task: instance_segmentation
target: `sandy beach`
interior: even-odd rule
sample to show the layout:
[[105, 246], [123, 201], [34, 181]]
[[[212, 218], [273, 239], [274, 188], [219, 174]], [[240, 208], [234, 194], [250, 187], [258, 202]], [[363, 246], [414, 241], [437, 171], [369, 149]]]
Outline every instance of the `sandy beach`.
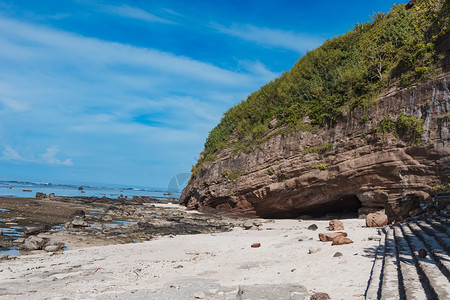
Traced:
[[[228, 232], [158, 237], [148, 242], [130, 244], [99, 246], [66, 251], [61, 254], [40, 254], [24, 256], [0, 262], [0, 298], [5, 299], [236, 299], [239, 286], [272, 285], [284, 289], [288, 286], [303, 286], [309, 295], [321, 292], [328, 293], [332, 299], [363, 299], [374, 259], [374, 253], [379, 243], [375, 237], [379, 236], [377, 228], [367, 228], [362, 219], [344, 219], [343, 223], [348, 237], [355, 243], [344, 245], [332, 246], [330, 242], [320, 242], [318, 233], [328, 232], [329, 220], [260, 220], [262, 224], [255, 230], [247, 230], [239, 226]], [[306, 228], [315, 223], [319, 229], [313, 231]], [[250, 247], [255, 243], [261, 243], [259, 248]], [[336, 252], [342, 253], [341, 257], [334, 257]]]

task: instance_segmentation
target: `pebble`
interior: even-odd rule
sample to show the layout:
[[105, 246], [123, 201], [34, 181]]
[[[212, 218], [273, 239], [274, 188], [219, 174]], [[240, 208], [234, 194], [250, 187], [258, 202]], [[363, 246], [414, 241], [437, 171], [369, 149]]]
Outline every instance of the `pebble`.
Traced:
[[315, 224], [310, 225], [307, 229], [310, 230], [314, 231], [318, 229], [318, 226]]
[[344, 255], [340, 252], [336, 252], [333, 256], [334, 257], [341, 257]]
[[418, 256], [422, 258], [425, 258], [427, 255], [427, 251], [424, 249], [419, 249], [418, 252]]
[[253, 248], [258, 248], [262, 245], [259, 243], [254, 243], [250, 246]]
[[309, 254], [311, 254], [319, 252], [321, 249], [322, 248], [309, 248], [308, 253]]
[[205, 293], [201, 292], [196, 292], [198, 293], [194, 293], [193, 296], [197, 299], [204, 299], [206, 297]]
[[310, 300], [324, 300], [331, 299], [329, 295], [326, 293], [317, 293], [313, 294], [310, 298]]

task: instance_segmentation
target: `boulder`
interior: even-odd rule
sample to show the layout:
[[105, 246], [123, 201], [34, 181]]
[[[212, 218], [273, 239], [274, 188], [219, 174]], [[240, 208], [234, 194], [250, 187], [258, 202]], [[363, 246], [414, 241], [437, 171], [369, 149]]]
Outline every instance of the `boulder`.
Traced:
[[19, 247], [19, 250], [27, 251], [40, 250], [49, 242], [49, 239], [47, 238], [43, 238], [35, 236], [31, 236], [25, 240], [23, 244]]
[[329, 222], [329, 230], [332, 231], [340, 230], [344, 230], [344, 227], [342, 222], [336, 219], [334, 219]]
[[39, 192], [37, 192], [35, 196], [36, 199], [40, 200], [44, 200], [48, 199], [47, 195], [43, 193]]
[[369, 213], [366, 217], [366, 226], [369, 227], [380, 227], [384, 226], [388, 224], [388, 218], [386, 214], [385, 215], [385, 210], [381, 210], [374, 213]]
[[48, 196], [49, 200], [54, 200], [55, 198], [55, 194], [54, 193], [50, 193]]
[[72, 223], [73, 227], [88, 227], [89, 225], [85, 220], [84, 218], [80, 217], [76, 217], [72, 220], [71, 225]]
[[332, 246], [339, 245], [341, 245], [353, 243], [354, 242], [350, 239], [341, 235], [335, 237], [332, 242]]
[[320, 241], [325, 242], [333, 241], [336, 237], [340, 236], [347, 237], [347, 233], [345, 232], [336, 232], [334, 233], [319, 233], [319, 237]]
[[48, 245], [44, 247], [44, 250], [48, 252], [56, 252], [62, 250], [65, 246], [65, 244], [60, 242], [56, 243], [54, 243], [48, 244]]
[[76, 209], [69, 217], [70, 218], [81, 217], [85, 217], [85, 213], [84, 211], [80, 209]]
[[47, 224], [40, 224], [33, 226], [29, 226], [25, 227], [24, 234], [27, 235], [36, 235], [40, 233], [45, 232], [51, 229], [51, 226]]

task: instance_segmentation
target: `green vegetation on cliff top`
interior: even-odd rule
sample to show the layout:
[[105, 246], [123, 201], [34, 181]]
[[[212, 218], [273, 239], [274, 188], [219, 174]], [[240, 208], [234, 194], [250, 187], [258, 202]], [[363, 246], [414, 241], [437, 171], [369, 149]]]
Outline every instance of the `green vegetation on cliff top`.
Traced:
[[[248, 151], [268, 138], [269, 124], [274, 127], [272, 135], [290, 131], [302, 130], [309, 131], [319, 126], [333, 126], [337, 120], [347, 115], [357, 108], [371, 105], [379, 93], [395, 82], [405, 87], [432, 76], [436, 62], [442, 58], [435, 46], [437, 41], [450, 30], [450, 1], [438, 0], [417, 0], [415, 5], [408, 10], [405, 5], [395, 5], [388, 14], [378, 13], [373, 16], [371, 22], [357, 25], [347, 33], [324, 42], [322, 46], [307, 53], [290, 70], [262, 87], [247, 98], [227, 111], [219, 123], [210, 133], [205, 144], [205, 148], [192, 172], [194, 177], [205, 162], [215, 160], [217, 152], [227, 147], [232, 147], [236, 151]], [[305, 117], [310, 120], [310, 125], [303, 122]]]

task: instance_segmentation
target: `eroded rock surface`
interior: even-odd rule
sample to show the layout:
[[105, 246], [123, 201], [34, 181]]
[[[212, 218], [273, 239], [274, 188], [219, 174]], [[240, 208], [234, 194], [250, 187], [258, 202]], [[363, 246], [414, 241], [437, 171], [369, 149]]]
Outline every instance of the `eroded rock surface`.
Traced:
[[[449, 90], [450, 74], [446, 74], [435, 80], [401, 90], [394, 88], [385, 92], [373, 106], [364, 110], [357, 110], [331, 128], [324, 128], [309, 132], [299, 131], [289, 135], [275, 135], [249, 153], [233, 154], [230, 148], [220, 152], [216, 161], [204, 167], [189, 183], [182, 193], [180, 203], [191, 209], [211, 209], [253, 214], [263, 217], [297, 217], [304, 214], [316, 216], [326, 213], [355, 213], [365, 214], [385, 208], [386, 203], [408, 195], [423, 195], [429, 193], [433, 187], [448, 184], [450, 172], [450, 94]], [[416, 116], [424, 121], [423, 132], [418, 141], [413, 138], [399, 138], [388, 132], [377, 136], [372, 131], [386, 115], [395, 121], [401, 112], [407, 116]], [[326, 142], [329, 148], [321, 154], [311, 153], [304, 155], [313, 147], [322, 147]], [[234, 174], [231, 179], [225, 174]]]

